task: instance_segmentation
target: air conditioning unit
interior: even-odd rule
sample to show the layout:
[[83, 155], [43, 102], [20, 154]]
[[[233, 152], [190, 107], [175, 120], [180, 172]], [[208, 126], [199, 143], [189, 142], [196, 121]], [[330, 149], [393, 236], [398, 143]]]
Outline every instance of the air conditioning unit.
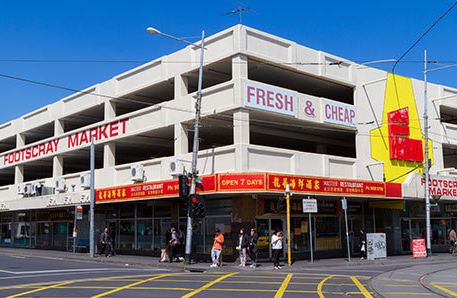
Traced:
[[26, 187], [24, 186], [27, 186], [23, 183], [19, 184], [17, 186], [17, 194], [22, 195], [24, 195], [26, 192]]
[[42, 195], [43, 185], [41, 183], [37, 182], [36, 182], [31, 185], [31, 193], [29, 193], [33, 196], [40, 196]]
[[171, 162], [170, 165], [170, 172], [171, 176], [175, 177], [178, 176], [183, 175], [185, 169], [182, 161], [178, 159], [175, 159], [177, 160]]
[[90, 187], [90, 173], [85, 173], [80, 176], [80, 184], [82, 189], [89, 189]]
[[144, 169], [142, 165], [138, 164], [134, 165], [133, 164], [130, 168], [131, 178], [132, 181], [137, 182], [143, 182], [144, 180]]
[[31, 184], [25, 184], [25, 189], [23, 190], [25, 190], [24, 194], [28, 196], [34, 195], [33, 194], [33, 185]]
[[56, 191], [59, 192], [64, 192], [65, 190], [66, 185], [65, 184], [65, 179], [61, 177], [60, 178], [56, 178], [54, 182], [55, 182], [54, 186]]

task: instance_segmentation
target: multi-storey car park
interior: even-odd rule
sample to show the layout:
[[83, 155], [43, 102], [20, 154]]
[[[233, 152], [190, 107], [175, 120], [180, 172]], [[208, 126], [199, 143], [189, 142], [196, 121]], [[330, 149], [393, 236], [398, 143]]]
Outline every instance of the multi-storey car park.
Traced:
[[[345, 242], [344, 222], [340, 199], [345, 196], [348, 201], [350, 242], [353, 253], [358, 251], [359, 232], [386, 232], [388, 254], [411, 253], [411, 239], [424, 237], [424, 192], [422, 176], [425, 146], [422, 130], [423, 82], [390, 74], [244, 26], [238, 25], [206, 38], [198, 169], [203, 181], [199, 191], [205, 194], [207, 217], [194, 225], [193, 253], [208, 254], [215, 229], [220, 228], [226, 235], [225, 255], [234, 255], [233, 239], [240, 227], [257, 227], [260, 236], [259, 243], [260, 257], [268, 258], [270, 254], [269, 235], [275, 229], [286, 229], [283, 210], [277, 210], [287, 182], [292, 190], [291, 247], [294, 257], [302, 258], [308, 255], [308, 216], [302, 212], [301, 200], [309, 196], [318, 199], [318, 211], [312, 218], [314, 247], [317, 257], [344, 255]], [[84, 218], [77, 221], [77, 248], [82, 249], [88, 246], [89, 162], [89, 145], [95, 142], [96, 229], [98, 234], [105, 225], [111, 228], [118, 253], [157, 254], [164, 245], [166, 229], [170, 227], [185, 228], [185, 200], [179, 199], [176, 174], [190, 169], [195, 98], [197, 87], [199, 47], [190, 46], [159, 58], [0, 126], [0, 245], [7, 246], [70, 250], [73, 246], [75, 206], [83, 205]], [[457, 225], [457, 183], [453, 175], [457, 154], [457, 89], [429, 83], [432, 197], [437, 203], [432, 209], [433, 251], [444, 249], [447, 244], [447, 229]], [[176, 161], [174, 172], [169, 166]]]

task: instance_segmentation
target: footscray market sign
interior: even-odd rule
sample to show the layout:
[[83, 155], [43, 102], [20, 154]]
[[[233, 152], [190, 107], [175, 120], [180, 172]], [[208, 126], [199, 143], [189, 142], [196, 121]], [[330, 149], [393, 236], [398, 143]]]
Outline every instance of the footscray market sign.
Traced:
[[[227, 174], [218, 174], [203, 176], [199, 192], [204, 194], [215, 193], [256, 192], [266, 192], [283, 193], [286, 184], [289, 184], [291, 191], [298, 194], [317, 194], [335, 196], [341, 196], [378, 197], [398, 199], [402, 199], [402, 185], [399, 183], [391, 183], [367, 181], [343, 179], [336, 179], [321, 177], [315, 177], [288, 175], [271, 173], [229, 173]], [[178, 181], [176, 179], [113, 187], [96, 190], [96, 202], [100, 203], [116, 201], [134, 200], [178, 197], [179, 191]]]
[[92, 141], [97, 142], [104, 141], [126, 134], [127, 128], [128, 118], [123, 118], [125, 119], [118, 120], [66, 135], [44, 142], [29, 146], [0, 155], [0, 168], [12, 166], [24, 162], [36, 159], [48, 157], [60, 152], [78, 148], [89, 145]]

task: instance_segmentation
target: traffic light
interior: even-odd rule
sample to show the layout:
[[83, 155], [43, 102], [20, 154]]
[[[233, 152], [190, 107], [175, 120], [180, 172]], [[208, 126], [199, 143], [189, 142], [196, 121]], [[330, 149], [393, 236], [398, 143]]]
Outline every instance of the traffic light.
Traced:
[[190, 212], [190, 216], [193, 218], [204, 218], [206, 214], [205, 207], [205, 203], [204, 199], [201, 195], [195, 194], [189, 196]]
[[179, 197], [181, 198], [185, 198], [187, 197], [189, 192], [188, 177], [184, 175], [180, 175], [178, 178], [179, 184]]

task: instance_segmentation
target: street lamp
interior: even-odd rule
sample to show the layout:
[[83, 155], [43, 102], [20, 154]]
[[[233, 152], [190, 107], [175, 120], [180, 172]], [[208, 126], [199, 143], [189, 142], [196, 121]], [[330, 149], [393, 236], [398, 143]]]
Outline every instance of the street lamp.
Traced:
[[[157, 29], [149, 26], [146, 30], [149, 34], [163, 36], [172, 39], [200, 48], [200, 60], [198, 78], [198, 87], [195, 105], [194, 137], [193, 142], [193, 147], [191, 167], [191, 184], [189, 194], [189, 196], [196, 193], [196, 179], [198, 178], [197, 163], [199, 147], [199, 131], [201, 111], [202, 89], [203, 61], [204, 63], [204, 50], [205, 48], [204, 43], [205, 33], [202, 29], [200, 45], [188, 41], [184, 39], [180, 38], [164, 33]], [[192, 237], [192, 218], [190, 212], [190, 208], [188, 208], [187, 215], [187, 229], [186, 234], [185, 257], [186, 262], [190, 264]]]

